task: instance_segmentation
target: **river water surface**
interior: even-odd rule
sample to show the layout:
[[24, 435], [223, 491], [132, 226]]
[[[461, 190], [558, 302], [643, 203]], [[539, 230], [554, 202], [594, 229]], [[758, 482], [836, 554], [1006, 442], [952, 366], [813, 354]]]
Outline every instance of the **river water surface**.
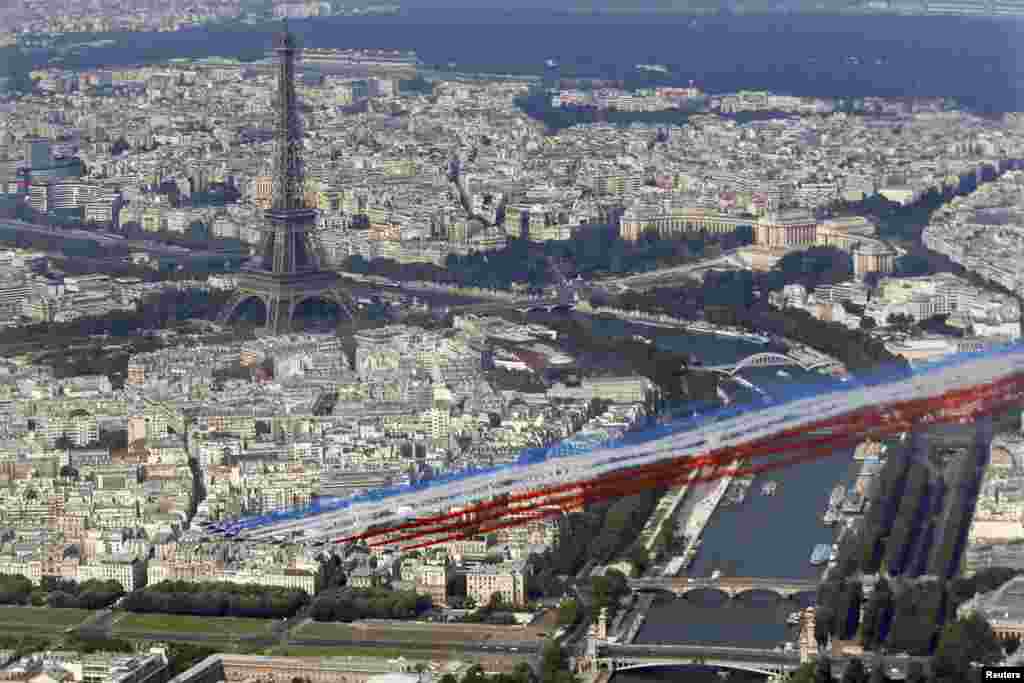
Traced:
[[[821, 459], [757, 475], [743, 503], [719, 507], [704, 532], [702, 547], [686, 574], [693, 576], [708, 576], [717, 569], [726, 575], [777, 578], [814, 578], [822, 570], [808, 562], [815, 543], [833, 543], [835, 533], [820, 521], [832, 489], [839, 482], [850, 482], [859, 468], [848, 449]], [[796, 640], [796, 628], [786, 624], [787, 617], [802, 606], [813, 602], [813, 596], [801, 596], [800, 601], [785, 601], [762, 593], [729, 601], [716, 592], [691, 593], [686, 599], [671, 599], [654, 605], [634, 642], [641, 643], [701, 643], [764, 648], [774, 648]], [[729, 363], [765, 349], [762, 345], [739, 338], [687, 333], [679, 330], [604, 319], [597, 321], [596, 329], [611, 335], [642, 334], [664, 348], [691, 353], [708, 365]], [[690, 668], [653, 669], [615, 675], [614, 683], [651, 683], [721, 681], [713, 671]], [[788, 385], [804, 381], [824, 382], [823, 376], [788, 367], [747, 369], [741, 376], [776, 396]], [[762, 495], [761, 486], [770, 481], [777, 483], [776, 495]], [[730, 393], [748, 398], [749, 394], [729, 384]], [[757, 677], [734, 675], [733, 681], [761, 680]]]

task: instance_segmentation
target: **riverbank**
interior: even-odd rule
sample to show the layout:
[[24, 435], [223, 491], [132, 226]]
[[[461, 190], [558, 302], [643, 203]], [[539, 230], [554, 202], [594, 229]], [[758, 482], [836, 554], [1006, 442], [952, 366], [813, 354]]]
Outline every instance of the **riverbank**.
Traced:
[[[837, 482], [846, 487], [855, 480], [863, 461], [854, 461], [849, 450], [832, 457], [772, 473], [769, 478], [756, 478], [742, 503], [721, 505], [727, 485], [719, 491], [715, 481], [695, 484], [679, 514], [692, 514], [691, 528], [702, 532], [699, 554], [684, 575], [705, 578], [720, 570], [724, 576], [816, 578], [824, 568], [810, 565], [808, 558], [815, 543], [835, 543], [835, 530], [823, 525], [821, 515]], [[765, 594], [730, 600], [717, 593], [707, 592], [655, 603], [646, 609], [635, 633], [629, 633], [632, 621], [620, 637], [628, 635], [636, 644], [686, 642], [769, 648], [799, 640], [799, 628], [786, 622], [798, 606]], [[764, 484], [775, 482], [774, 495], [764, 493]]]
[[[718, 468], [719, 472], [724, 469], [724, 473], [716, 479], [707, 483], [707, 489], [702, 491], [703, 495], [696, 503], [690, 517], [685, 520], [683, 536], [687, 539], [687, 544], [683, 554], [683, 564], [686, 569], [692, 564], [703, 541], [703, 535], [723, 498], [734, 477], [737, 465], [733, 463], [723, 468]], [[693, 492], [697, 494], [696, 487]]]
[[768, 344], [771, 340], [766, 336], [748, 332], [739, 327], [722, 325], [716, 325], [702, 321], [696, 321], [673, 317], [666, 314], [647, 313], [642, 311], [600, 306], [595, 307], [587, 301], [582, 301], [575, 304], [575, 309], [579, 312], [597, 316], [605, 315], [647, 326], [668, 329], [676, 329], [699, 334], [710, 334], [726, 337], [732, 337], [758, 344]]

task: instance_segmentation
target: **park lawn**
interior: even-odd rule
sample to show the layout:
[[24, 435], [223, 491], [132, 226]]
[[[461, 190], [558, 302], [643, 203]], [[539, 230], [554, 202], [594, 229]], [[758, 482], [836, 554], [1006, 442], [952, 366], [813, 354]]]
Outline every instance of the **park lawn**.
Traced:
[[129, 613], [116, 620], [113, 626], [113, 635], [157, 632], [161, 633], [214, 634], [226, 637], [270, 634], [270, 626], [276, 621], [267, 619], [220, 617], [201, 617], [189, 615], [149, 614], [137, 614]]
[[311, 622], [302, 625], [291, 632], [291, 638], [308, 639], [333, 640], [353, 640], [357, 639], [357, 631], [354, 627], [347, 623], [315, 622]]
[[36, 607], [12, 606], [0, 606], [0, 630], [7, 631], [57, 632], [79, 625], [95, 613], [91, 611], [78, 609], [60, 609]]

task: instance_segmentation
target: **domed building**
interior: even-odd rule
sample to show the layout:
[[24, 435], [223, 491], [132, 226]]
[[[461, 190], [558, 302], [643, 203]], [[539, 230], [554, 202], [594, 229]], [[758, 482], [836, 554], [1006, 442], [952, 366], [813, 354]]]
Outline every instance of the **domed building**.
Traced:
[[889, 275], [894, 272], [895, 268], [896, 251], [884, 243], [876, 241], [863, 241], [855, 246], [852, 251], [855, 277], [862, 277], [868, 273], [879, 273], [883, 275]]

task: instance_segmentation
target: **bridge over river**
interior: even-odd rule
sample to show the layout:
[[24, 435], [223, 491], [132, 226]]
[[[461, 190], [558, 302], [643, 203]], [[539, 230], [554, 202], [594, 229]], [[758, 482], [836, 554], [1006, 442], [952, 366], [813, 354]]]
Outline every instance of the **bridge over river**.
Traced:
[[720, 365], [702, 366], [703, 370], [719, 372], [730, 376], [734, 376], [745, 368], [778, 367], [788, 366], [793, 367], [799, 367], [806, 371], [833, 369], [838, 369], [842, 367], [840, 363], [830, 358], [799, 358], [792, 355], [773, 352], [759, 352], [746, 357], [735, 363]]
[[629, 578], [629, 587], [635, 591], [662, 591], [671, 592], [682, 598], [693, 591], [713, 590], [733, 598], [752, 593], [772, 593], [783, 599], [790, 600], [802, 595], [816, 593], [819, 583], [818, 579], [803, 579], [723, 577], [717, 579], [681, 577]]
[[592, 660], [597, 667], [619, 672], [659, 667], [699, 665], [760, 673], [772, 676], [785, 674], [796, 670], [801, 664], [800, 652], [792, 651], [690, 644], [650, 645], [619, 645], [595, 643], [591, 649]]
[[[759, 673], [782, 680], [784, 676], [796, 670], [805, 661], [797, 650], [734, 647], [691, 643], [622, 645], [593, 640], [588, 642], [589, 666], [614, 672], [634, 671], [659, 667], [704, 666]], [[931, 668], [928, 658], [913, 657], [903, 654], [885, 656], [877, 660], [870, 657], [861, 660], [869, 667], [882, 666], [890, 679], [900, 680], [905, 677], [908, 665], [912, 661], [919, 661], [927, 672]], [[831, 659], [833, 676], [840, 677], [853, 657], [820, 652], [810, 654], [809, 658], [827, 656]]]

